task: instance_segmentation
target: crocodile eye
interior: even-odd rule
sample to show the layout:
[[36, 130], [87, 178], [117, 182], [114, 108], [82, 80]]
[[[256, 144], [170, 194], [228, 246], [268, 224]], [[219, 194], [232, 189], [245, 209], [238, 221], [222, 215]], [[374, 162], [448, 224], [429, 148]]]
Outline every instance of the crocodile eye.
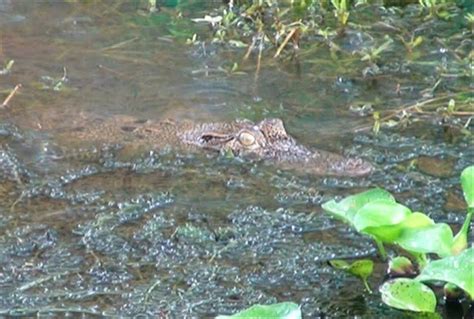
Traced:
[[245, 146], [250, 146], [254, 144], [256, 140], [255, 137], [255, 136], [248, 132], [242, 132], [239, 136], [238, 138], [240, 143], [244, 145]]

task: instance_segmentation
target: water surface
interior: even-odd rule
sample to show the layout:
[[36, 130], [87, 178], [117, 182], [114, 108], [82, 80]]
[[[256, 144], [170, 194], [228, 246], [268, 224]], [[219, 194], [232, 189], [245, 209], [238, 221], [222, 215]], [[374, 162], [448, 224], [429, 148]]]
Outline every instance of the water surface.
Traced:
[[[362, 116], [350, 110], [367, 103], [381, 111], [434, 97], [459, 93], [469, 87], [469, 78], [461, 75], [444, 77], [437, 91], [430, 91], [442, 74], [462, 74], [463, 68], [457, 57], [463, 56], [463, 26], [455, 21], [425, 20], [410, 6], [392, 11], [372, 6], [351, 15], [354, 22], [371, 28], [352, 28], [334, 41], [348, 53], [383, 43], [387, 31], [374, 24], [381, 19], [396, 26], [402, 34], [416, 24], [417, 32], [427, 37], [416, 58], [410, 61], [402, 44], [396, 41], [385, 54], [377, 76], [365, 76], [367, 66], [356, 53], [334, 60], [323, 37], [306, 38], [298, 59], [272, 59], [273, 52], [265, 54], [259, 75], [255, 76], [256, 54], [242, 62], [246, 50], [210, 42], [209, 25], [190, 22], [220, 5], [220, 1], [189, 1], [177, 7], [163, 6], [159, 13], [149, 14], [138, 1], [58, 2], [0, 0], [0, 62], [15, 61], [11, 74], [0, 75], [0, 100], [19, 82], [23, 86], [6, 109], [0, 109], [0, 315], [60, 317], [68, 313], [84, 317], [127, 316], [190, 318], [229, 314], [253, 304], [291, 300], [301, 304], [305, 318], [326, 317], [411, 317], [382, 304], [378, 295], [365, 294], [361, 282], [333, 271], [325, 262], [334, 258], [377, 257], [371, 241], [321, 212], [321, 202], [377, 186], [391, 190], [399, 201], [457, 229], [464, 219], [464, 206], [457, 178], [463, 168], [474, 163], [473, 140], [460, 134], [451, 135], [449, 126], [440, 125], [441, 117], [395, 129], [383, 129], [379, 135], [355, 128], [372, 126], [371, 116]], [[303, 144], [336, 152], [364, 157], [377, 165], [377, 172], [365, 178], [333, 178], [280, 169], [274, 165], [204, 153], [195, 155], [171, 150], [142, 150], [125, 158], [114, 157], [114, 149], [82, 141], [81, 149], [68, 148], [72, 155], [62, 153], [69, 142], [58, 145], [57, 135], [82, 123], [119, 115], [158, 120], [228, 121], [243, 117], [257, 122], [265, 117], [280, 117], [289, 132]], [[379, 286], [384, 271], [381, 263], [369, 284]], [[238, 62], [243, 75], [228, 72], [234, 62]], [[202, 41], [194, 45], [185, 43], [195, 32]]]

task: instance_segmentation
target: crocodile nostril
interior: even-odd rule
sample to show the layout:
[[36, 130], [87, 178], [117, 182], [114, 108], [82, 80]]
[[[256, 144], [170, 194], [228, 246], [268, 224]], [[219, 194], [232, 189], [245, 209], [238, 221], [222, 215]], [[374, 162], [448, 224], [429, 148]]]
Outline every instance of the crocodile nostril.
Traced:
[[76, 127], [78, 128], [73, 128], [72, 131], [78, 132], [82, 132], [86, 131], [85, 127]]
[[126, 132], [133, 132], [136, 128], [137, 127], [129, 126], [122, 126], [121, 129], [122, 130]]

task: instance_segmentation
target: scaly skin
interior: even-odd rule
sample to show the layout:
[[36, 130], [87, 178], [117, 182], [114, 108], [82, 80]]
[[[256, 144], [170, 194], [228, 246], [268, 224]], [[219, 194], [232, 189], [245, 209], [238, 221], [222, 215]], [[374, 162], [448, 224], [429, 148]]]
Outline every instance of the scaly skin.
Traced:
[[123, 116], [117, 116], [103, 121], [93, 122], [64, 134], [69, 141], [76, 139], [81, 141], [140, 146], [145, 146], [153, 148], [162, 148], [168, 146], [189, 151], [196, 151], [203, 149], [219, 152], [231, 152], [236, 156], [272, 162], [284, 168], [295, 169], [318, 175], [351, 176], [360, 176], [367, 175], [373, 171], [373, 166], [369, 163], [360, 159], [344, 157], [340, 155], [324, 151], [310, 149], [297, 143], [294, 138], [288, 135], [281, 119], [265, 119], [258, 123], [242, 120], [225, 123], [204, 123], [198, 124], [185, 121], [181, 122], [167, 121], [160, 122], [149, 120], [139, 120], [135, 118]]

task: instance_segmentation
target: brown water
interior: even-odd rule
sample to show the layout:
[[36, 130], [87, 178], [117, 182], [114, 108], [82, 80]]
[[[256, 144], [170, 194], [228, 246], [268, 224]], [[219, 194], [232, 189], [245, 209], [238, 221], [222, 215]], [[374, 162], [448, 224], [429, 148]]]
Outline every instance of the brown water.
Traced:
[[[137, 1], [57, 2], [0, 0], [0, 64], [15, 59], [11, 74], [0, 75], [0, 101], [20, 82], [22, 87], [7, 109], [0, 109], [0, 315], [59, 317], [69, 314], [80, 317], [123, 316], [193, 318], [232, 313], [253, 304], [290, 300], [301, 304], [305, 318], [326, 317], [411, 317], [382, 305], [379, 294], [368, 295], [360, 282], [332, 270], [325, 262], [330, 259], [377, 255], [373, 243], [321, 212], [321, 202], [378, 185], [392, 191], [400, 201], [458, 229], [464, 218], [464, 206], [457, 180], [461, 169], [474, 162], [472, 139], [439, 124], [440, 118], [409, 125], [407, 129], [385, 129], [376, 137], [368, 129], [357, 133], [355, 128], [373, 125], [370, 116], [358, 116], [349, 107], [372, 103], [376, 109], [383, 110], [431, 98], [429, 90], [441, 76], [442, 80], [433, 97], [456, 96], [469, 90], [469, 78], [461, 75], [445, 77], [441, 74], [462, 74], [465, 67], [458, 59], [469, 38], [459, 21], [425, 20], [410, 7], [389, 11], [374, 7], [353, 14], [354, 21], [372, 26], [369, 32], [351, 28], [344, 37], [335, 40], [347, 53], [383, 43], [386, 31], [371, 24], [381, 19], [408, 31], [414, 24], [427, 38], [415, 61], [407, 61], [405, 48], [397, 41], [384, 56], [379, 75], [363, 77], [367, 65], [356, 55], [334, 60], [321, 36], [307, 40], [298, 60], [272, 59], [272, 51], [265, 55], [260, 73], [255, 75], [256, 56], [242, 62], [245, 51], [209, 42], [209, 26], [189, 22], [220, 6], [220, 1], [191, 1], [177, 8], [164, 6], [160, 12], [150, 16]], [[265, 117], [281, 117], [290, 133], [303, 144], [337, 152], [362, 156], [378, 165], [376, 174], [359, 179], [318, 177], [280, 169], [270, 164], [203, 154], [189, 154], [167, 150], [138, 152], [126, 159], [114, 157], [114, 150], [81, 141], [85, 148], [57, 156], [66, 145], [57, 145], [55, 135], [86, 121], [123, 114], [141, 119], [187, 119], [199, 122], [243, 118], [257, 121]], [[369, 284], [379, 286], [384, 271], [381, 264]], [[193, 45], [185, 43], [195, 32], [203, 42]], [[244, 75], [226, 72], [237, 61]], [[419, 165], [410, 168], [409, 161], [420, 158]], [[461, 118], [456, 125], [463, 125], [468, 118]]]

